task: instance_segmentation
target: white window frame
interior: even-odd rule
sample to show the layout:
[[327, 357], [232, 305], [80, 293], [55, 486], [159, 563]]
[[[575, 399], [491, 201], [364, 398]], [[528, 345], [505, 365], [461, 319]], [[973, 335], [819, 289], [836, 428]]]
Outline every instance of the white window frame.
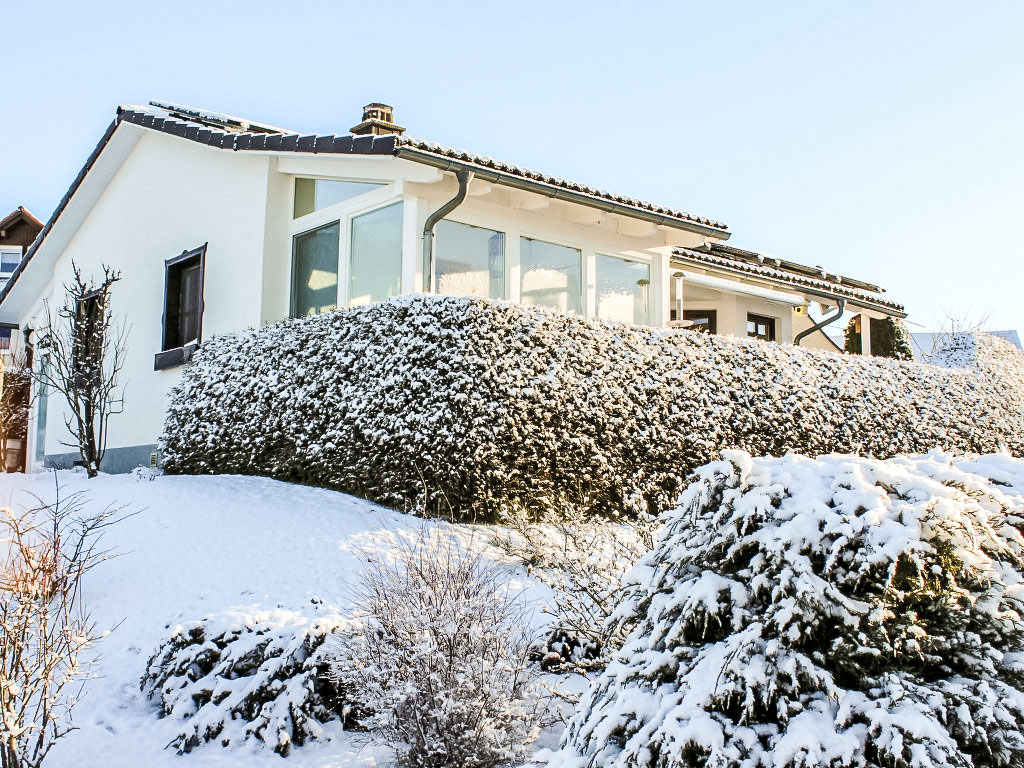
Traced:
[[[22, 246], [0, 245], [0, 254], [16, 254], [20, 263], [24, 256], [24, 249]], [[11, 273], [6, 273], [0, 272], [0, 281], [6, 281], [13, 273], [13, 269]], [[17, 269], [17, 264], [14, 268]]]
[[[353, 218], [398, 203], [409, 204], [398, 192], [396, 182], [390, 182], [368, 192], [298, 218], [292, 218], [289, 227], [288, 247], [289, 281], [294, 280], [294, 240], [295, 236], [335, 222], [339, 222], [339, 240], [337, 304], [339, 308], [348, 308], [350, 297], [350, 271], [351, 223]], [[380, 183], [380, 180], [373, 180], [305, 175], [292, 176], [289, 198], [289, 210], [294, 212], [295, 178], [305, 178], [344, 181]], [[294, 295], [293, 286], [289, 284], [289, 296]], [[294, 311], [289, 298], [289, 314]]]

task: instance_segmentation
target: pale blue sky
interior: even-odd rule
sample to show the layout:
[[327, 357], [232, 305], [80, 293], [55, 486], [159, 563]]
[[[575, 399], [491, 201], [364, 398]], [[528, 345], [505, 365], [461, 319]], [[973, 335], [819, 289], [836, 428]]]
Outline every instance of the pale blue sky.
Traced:
[[311, 132], [344, 132], [358, 120], [363, 103], [386, 100], [410, 134], [722, 220], [733, 229], [732, 243], [879, 283], [908, 307], [912, 321], [932, 330], [948, 315], [989, 318], [988, 327], [1024, 329], [1024, 186], [1024, 4], [1019, 2], [697, 3], [528, 2], [196, 3], [93, 2], [68, 4], [1, 0], [3, 49], [4, 96], [0, 124], [0, 212], [23, 204], [46, 220], [120, 104], [167, 99]]

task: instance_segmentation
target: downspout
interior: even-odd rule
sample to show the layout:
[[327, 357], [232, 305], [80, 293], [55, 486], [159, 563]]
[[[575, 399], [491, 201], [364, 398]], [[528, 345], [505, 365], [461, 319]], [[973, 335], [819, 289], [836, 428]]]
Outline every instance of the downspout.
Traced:
[[469, 183], [473, 176], [471, 171], [461, 167], [455, 172], [459, 185], [458, 191], [454, 197], [428, 216], [424, 225], [423, 234], [423, 249], [424, 291], [432, 294], [435, 289], [433, 267], [433, 244], [434, 228], [438, 222], [450, 213], [464, 201], [467, 195]]
[[795, 338], [793, 342], [795, 346], [799, 346], [802, 339], [825, 327], [841, 317], [845, 310], [846, 302], [845, 298], [838, 298], [837, 310], [834, 315], [827, 316], [810, 328], [799, 333]]

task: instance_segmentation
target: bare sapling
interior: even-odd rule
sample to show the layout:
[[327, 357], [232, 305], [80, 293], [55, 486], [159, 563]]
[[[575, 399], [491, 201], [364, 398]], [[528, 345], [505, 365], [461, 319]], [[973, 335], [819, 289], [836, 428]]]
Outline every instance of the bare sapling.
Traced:
[[65, 301], [54, 317], [48, 310], [38, 343], [42, 360], [35, 373], [39, 386], [63, 395], [68, 407], [64, 415], [65, 425], [74, 442], [62, 443], [77, 450], [90, 479], [98, 475], [106, 450], [109, 418], [124, 411], [124, 388], [120, 378], [127, 350], [127, 327], [122, 323], [118, 325], [111, 310], [111, 290], [120, 279], [120, 273], [107, 266], [103, 266], [103, 275], [98, 284], [85, 280], [76, 264], [73, 279], [65, 285]]

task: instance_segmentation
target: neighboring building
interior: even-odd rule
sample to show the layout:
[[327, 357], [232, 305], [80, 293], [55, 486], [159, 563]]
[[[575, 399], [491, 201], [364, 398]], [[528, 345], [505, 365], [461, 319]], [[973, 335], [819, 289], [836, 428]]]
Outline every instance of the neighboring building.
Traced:
[[[914, 356], [917, 361], [929, 362], [938, 342], [949, 335], [949, 333], [939, 332], [919, 332], [911, 334], [911, 338]], [[1001, 338], [1023, 351], [1021, 340], [1016, 330], [1007, 330], [1003, 331], [984, 331]]]
[[[12, 419], [9, 410], [13, 408], [28, 408], [30, 399], [27, 381], [22, 377], [7, 373], [18, 364], [31, 363], [31, 359], [16, 361], [15, 352], [25, 353], [18, 341], [19, 325], [13, 322], [2, 322], [0, 327], [0, 409], [4, 412], [0, 417], [0, 429], [11, 434], [0, 434], [0, 451], [6, 458], [6, 471], [25, 471], [27, 435], [27, 419]], [[4, 288], [21, 261], [26, 251], [43, 229], [43, 224], [21, 205], [15, 210], [0, 220], [0, 291]]]
[[[149, 461], [164, 418], [166, 397], [198, 342], [206, 336], [420, 291], [488, 296], [626, 322], [690, 327], [734, 335], [835, 349], [806, 313], [818, 305], [858, 312], [867, 317], [904, 317], [903, 307], [888, 300], [877, 286], [726, 245], [730, 232], [723, 223], [404, 136], [388, 105], [370, 104], [349, 135], [306, 135], [221, 114], [154, 102], [149, 107], [123, 106], [0, 297], [0, 320], [25, 329], [40, 328], [44, 300], [55, 306], [75, 261], [88, 276], [106, 263], [123, 271], [113, 297], [114, 311], [126, 314], [132, 329], [124, 377], [129, 383], [125, 414], [110, 421], [107, 471], [125, 470]], [[59, 405], [41, 393], [30, 431], [34, 460], [60, 464], [70, 462]]]

